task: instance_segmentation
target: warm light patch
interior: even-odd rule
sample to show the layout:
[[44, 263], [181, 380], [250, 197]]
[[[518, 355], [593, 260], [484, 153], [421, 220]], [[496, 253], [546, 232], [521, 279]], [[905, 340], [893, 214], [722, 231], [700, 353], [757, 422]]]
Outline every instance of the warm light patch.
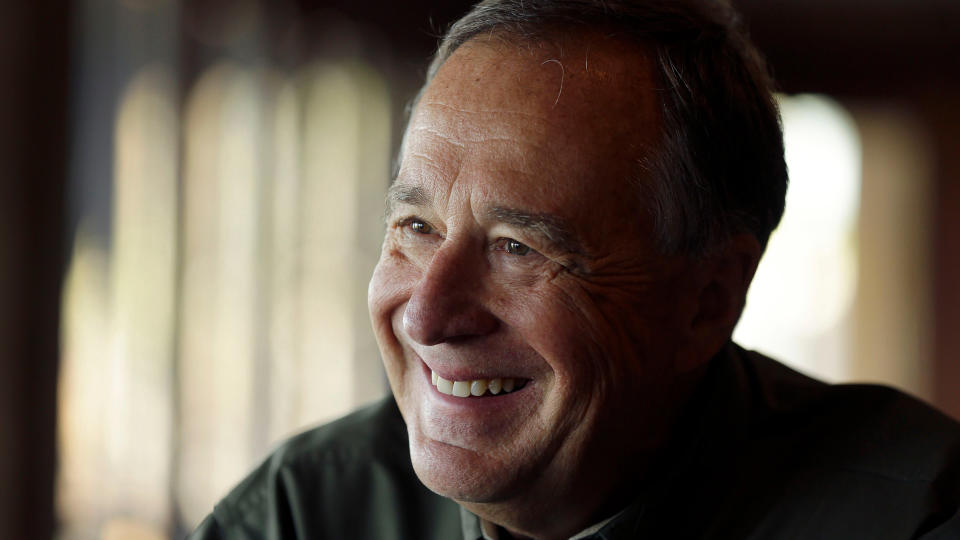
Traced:
[[804, 371], [834, 381], [848, 377], [850, 338], [850, 316], [857, 285], [858, 265], [857, 230], [861, 175], [859, 138], [852, 117], [835, 102], [823, 96], [801, 95], [780, 98], [784, 130], [785, 153], [790, 176], [785, 215], [779, 227], [773, 234], [748, 296], [746, 309], [733, 337], [736, 342], [769, 354]]

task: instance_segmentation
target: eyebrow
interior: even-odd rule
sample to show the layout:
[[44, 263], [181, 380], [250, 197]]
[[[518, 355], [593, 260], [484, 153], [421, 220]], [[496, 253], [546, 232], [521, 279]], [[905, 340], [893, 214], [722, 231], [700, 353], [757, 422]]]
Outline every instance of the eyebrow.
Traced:
[[487, 212], [489, 217], [495, 220], [530, 231], [543, 237], [550, 243], [564, 252], [581, 255], [585, 255], [585, 250], [562, 218], [552, 214], [544, 213], [531, 213], [516, 209], [504, 207], [493, 207]]
[[386, 202], [388, 211], [393, 209], [397, 203], [401, 203], [419, 207], [427, 206], [431, 199], [421, 187], [394, 183], [389, 187], [386, 197]]

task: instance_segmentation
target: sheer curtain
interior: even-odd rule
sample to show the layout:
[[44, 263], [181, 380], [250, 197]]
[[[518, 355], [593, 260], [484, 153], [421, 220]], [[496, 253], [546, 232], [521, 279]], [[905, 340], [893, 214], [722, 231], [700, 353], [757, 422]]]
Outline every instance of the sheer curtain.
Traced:
[[[59, 432], [60, 464], [57, 491], [61, 538], [164, 538], [193, 528], [220, 497], [287, 435], [343, 414], [386, 393], [386, 387], [366, 313], [366, 285], [379, 251], [383, 192], [388, 182], [392, 109], [387, 79], [360, 56], [342, 56], [281, 67], [254, 54], [221, 55], [186, 82], [178, 69], [178, 42], [165, 36], [176, 35], [181, 20], [176, 3], [123, 3], [98, 11], [93, 5], [87, 25], [118, 24], [97, 36], [82, 31], [78, 86], [90, 85], [89, 92], [78, 92], [73, 189], [78, 226], [65, 285]], [[91, 107], [109, 114], [91, 116]], [[231, 47], [248, 50], [242, 40]], [[108, 47], [116, 56], [99, 54]]]

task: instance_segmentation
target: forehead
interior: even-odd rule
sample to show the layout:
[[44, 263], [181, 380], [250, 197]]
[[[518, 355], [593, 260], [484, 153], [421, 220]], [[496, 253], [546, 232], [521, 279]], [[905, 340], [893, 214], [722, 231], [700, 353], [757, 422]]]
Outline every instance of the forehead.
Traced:
[[509, 196], [515, 203], [552, 208], [536, 208], [547, 211], [567, 210], [575, 201], [580, 209], [610, 202], [599, 195], [624, 197], [628, 181], [638, 171], [638, 162], [649, 154], [658, 137], [660, 122], [652, 66], [646, 49], [616, 36], [591, 34], [575, 36], [558, 36], [548, 40], [521, 42], [486, 36], [469, 41], [454, 52], [427, 87], [413, 115], [406, 139], [398, 181], [433, 185], [440, 190], [461, 181], [494, 196]]

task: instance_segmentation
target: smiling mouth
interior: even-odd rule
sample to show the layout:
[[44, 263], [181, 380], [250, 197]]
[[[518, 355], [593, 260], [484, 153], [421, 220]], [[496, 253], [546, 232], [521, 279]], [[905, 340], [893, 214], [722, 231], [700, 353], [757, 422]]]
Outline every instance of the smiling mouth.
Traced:
[[465, 381], [451, 381], [438, 376], [436, 372], [431, 370], [431, 381], [440, 393], [462, 398], [475, 397], [485, 397], [514, 392], [524, 387], [527, 383], [527, 379], [511, 378], [480, 379]]

